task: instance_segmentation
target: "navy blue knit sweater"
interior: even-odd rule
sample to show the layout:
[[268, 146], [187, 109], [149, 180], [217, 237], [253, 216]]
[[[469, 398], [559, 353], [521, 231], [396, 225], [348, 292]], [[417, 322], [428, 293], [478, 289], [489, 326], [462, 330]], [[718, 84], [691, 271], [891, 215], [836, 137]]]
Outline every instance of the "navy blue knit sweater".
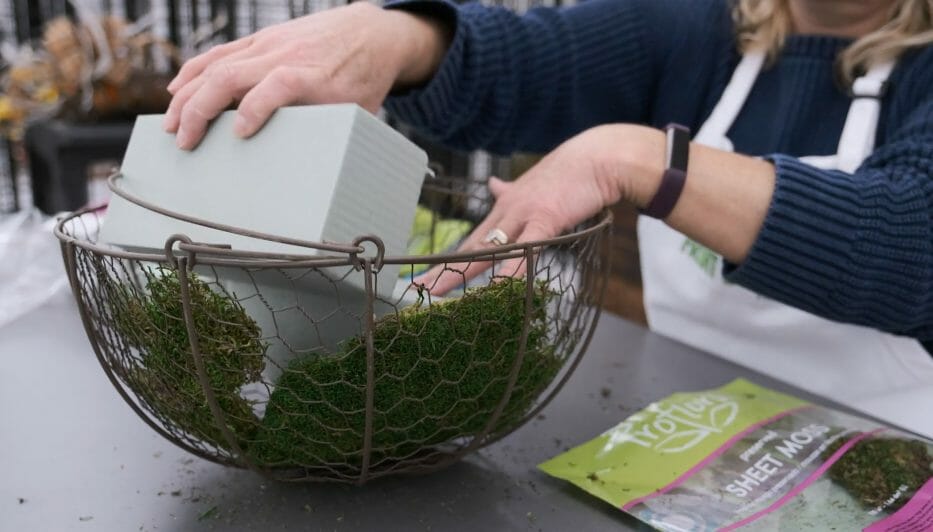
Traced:
[[[926, 340], [933, 339], [933, 98], [933, 46], [912, 51], [899, 61], [884, 99], [875, 152], [854, 174], [816, 169], [797, 160], [798, 156], [834, 154], [851, 100], [835, 81], [835, 57], [851, 41], [825, 36], [791, 36], [777, 62], [761, 74], [729, 135], [739, 153], [767, 156], [776, 166], [776, 187], [765, 223], [745, 262], [727, 269], [727, 278], [754, 291], [827, 318], [869, 326]], [[408, 2], [403, 9], [432, 12], [455, 23], [454, 39], [438, 73], [425, 87], [391, 97], [386, 107], [395, 115], [450, 146], [507, 153], [517, 150], [545, 152], [581, 130], [603, 123], [630, 122], [661, 126], [674, 120], [697, 130], [718, 100], [739, 59], [727, 3], [723, 0], [591, 0], [564, 10], [538, 9], [520, 17], [506, 10], [469, 4], [460, 7], [438, 2]]]

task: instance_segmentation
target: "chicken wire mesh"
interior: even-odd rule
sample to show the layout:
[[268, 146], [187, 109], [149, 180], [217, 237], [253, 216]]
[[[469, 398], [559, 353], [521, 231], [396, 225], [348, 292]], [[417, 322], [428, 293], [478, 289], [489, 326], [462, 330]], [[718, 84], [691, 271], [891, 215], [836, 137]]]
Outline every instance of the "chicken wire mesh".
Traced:
[[[433, 471], [503, 437], [536, 415], [559, 390], [583, 355], [596, 322], [609, 269], [601, 250], [609, 236], [612, 215], [605, 213], [557, 239], [452, 253], [451, 222], [464, 233], [489, 207], [479, 185], [461, 180], [432, 179], [424, 188], [419, 209], [430, 221], [414, 225], [411, 242], [425, 254], [385, 256], [380, 238], [366, 235], [349, 244], [309, 244], [307, 255], [277, 255], [236, 250], [218, 243], [195, 243], [180, 235], [167, 236], [165, 251], [121, 249], [98, 241], [99, 213], [81, 210], [62, 219], [57, 229], [68, 274], [89, 339], [107, 376], [132, 409], [157, 432], [185, 450], [216, 463], [251, 469], [278, 480], [362, 482], [387, 475]], [[418, 282], [417, 274], [438, 263], [454, 275], [476, 262], [492, 264], [485, 276], [465, 282], [457, 294], [437, 298]], [[385, 264], [402, 265], [398, 280], [378, 275]], [[520, 259], [519, 275], [502, 271], [504, 259]], [[394, 283], [392, 297], [384, 297], [378, 283]]]

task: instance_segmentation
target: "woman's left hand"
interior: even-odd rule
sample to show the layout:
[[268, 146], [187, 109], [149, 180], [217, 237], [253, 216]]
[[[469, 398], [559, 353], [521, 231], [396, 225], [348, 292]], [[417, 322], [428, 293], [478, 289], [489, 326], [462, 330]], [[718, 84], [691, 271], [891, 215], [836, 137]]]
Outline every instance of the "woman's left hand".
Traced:
[[[664, 136], [660, 131], [647, 127], [628, 125], [607, 125], [586, 130], [562, 144], [513, 183], [491, 178], [488, 186], [496, 202], [487, 217], [465, 240], [458, 251], [477, 251], [495, 245], [486, 241], [490, 231], [497, 229], [507, 235], [508, 243], [540, 241], [557, 236], [597, 214], [600, 210], [621, 200], [631, 201], [640, 206], [645, 204], [657, 188], [663, 166]], [[417, 278], [414, 283], [427, 287], [432, 294], [443, 294], [474, 277], [491, 266], [490, 261], [439, 265]], [[496, 274], [521, 275], [524, 270], [523, 258], [506, 261]]]

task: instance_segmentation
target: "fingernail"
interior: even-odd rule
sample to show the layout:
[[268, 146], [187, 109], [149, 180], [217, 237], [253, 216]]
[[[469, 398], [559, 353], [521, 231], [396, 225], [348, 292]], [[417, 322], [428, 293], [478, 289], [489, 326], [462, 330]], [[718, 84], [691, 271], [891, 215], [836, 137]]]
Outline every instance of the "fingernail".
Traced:
[[175, 90], [177, 89], [178, 81], [177, 77], [172, 79], [170, 83], [167, 85], [166, 89], [169, 93], [174, 94]]
[[176, 147], [183, 149], [187, 149], [189, 144], [191, 140], [190, 135], [184, 128], [179, 128], [179, 129], [176, 135]]
[[171, 132], [173, 128], [174, 118], [173, 114], [170, 111], [165, 114], [162, 124], [163, 128], [166, 132]]
[[248, 135], [249, 129], [249, 124], [246, 118], [242, 114], [237, 114], [235, 118], [234, 125], [234, 132], [238, 137], [244, 138]]

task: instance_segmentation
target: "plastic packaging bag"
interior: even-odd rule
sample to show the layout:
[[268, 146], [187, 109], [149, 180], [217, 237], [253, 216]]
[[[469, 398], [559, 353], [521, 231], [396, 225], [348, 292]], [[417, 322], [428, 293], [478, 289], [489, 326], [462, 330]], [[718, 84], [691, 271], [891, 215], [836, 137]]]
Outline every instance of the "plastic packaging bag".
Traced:
[[539, 466], [545, 472], [571, 482], [661, 531], [745, 530], [867, 530], [871, 532], [933, 530], [933, 442], [884, 425], [813, 404], [739, 380], [714, 390], [675, 394], [640, 411], [598, 437]]
[[55, 220], [47, 217], [36, 210], [30, 210], [0, 217], [0, 327], [44, 304], [68, 285], [59, 244], [53, 233]]

